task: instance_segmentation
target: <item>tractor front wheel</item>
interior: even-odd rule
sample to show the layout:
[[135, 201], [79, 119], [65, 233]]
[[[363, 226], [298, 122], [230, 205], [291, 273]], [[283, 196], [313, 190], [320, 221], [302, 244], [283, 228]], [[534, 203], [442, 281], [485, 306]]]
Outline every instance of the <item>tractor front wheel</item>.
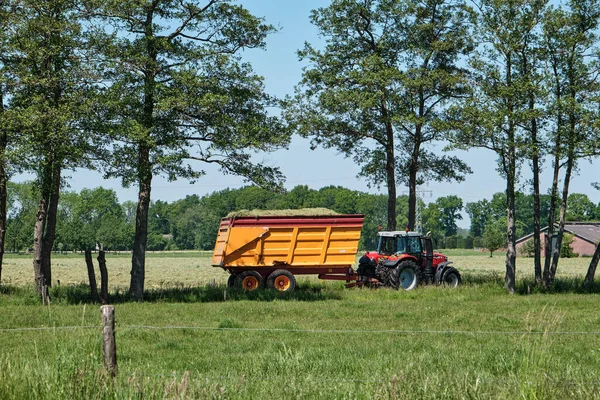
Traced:
[[442, 279], [442, 284], [453, 288], [458, 287], [461, 283], [461, 278], [459, 272], [454, 268], [448, 268], [444, 273]]
[[264, 280], [262, 276], [256, 271], [249, 270], [241, 273], [235, 278], [235, 287], [240, 288], [247, 291], [253, 291], [262, 288], [264, 285]]
[[267, 279], [266, 284], [268, 288], [274, 289], [281, 292], [289, 292], [293, 291], [296, 285], [296, 281], [294, 275], [290, 271], [283, 269], [279, 269], [272, 272]]
[[417, 287], [421, 280], [421, 272], [419, 268], [415, 263], [411, 261], [401, 263], [395, 270], [394, 279], [397, 283], [397, 288], [405, 290], [411, 290]]

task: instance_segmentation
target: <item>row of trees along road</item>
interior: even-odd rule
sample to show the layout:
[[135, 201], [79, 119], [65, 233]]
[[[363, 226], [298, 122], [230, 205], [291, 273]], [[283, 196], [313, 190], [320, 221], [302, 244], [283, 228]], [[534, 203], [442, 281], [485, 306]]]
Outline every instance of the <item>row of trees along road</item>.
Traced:
[[[507, 254], [506, 263], [506, 290], [515, 292], [515, 193], [522, 164], [531, 164], [536, 240], [540, 229], [540, 169], [546, 159], [552, 163], [553, 177], [548, 225], [561, 247], [570, 181], [580, 159], [598, 154], [598, 128], [597, 27], [600, 8], [597, 0], [568, 1], [559, 8], [544, 0], [473, 0], [333, 0], [330, 5], [313, 11], [310, 17], [324, 41], [323, 45], [308, 44], [298, 52], [300, 59], [308, 62], [295, 95], [285, 100], [281, 118], [268, 115], [267, 108], [281, 103], [264, 92], [262, 79], [238, 56], [241, 49], [265, 47], [265, 38], [276, 29], [231, 0], [147, 0], [132, 2], [88, 0], [8, 0], [0, 3], [0, 123], [0, 249], [4, 245], [6, 182], [9, 175], [23, 170], [35, 173], [40, 190], [34, 240], [34, 269], [38, 288], [51, 284], [50, 252], [55, 242], [58, 204], [64, 172], [75, 168], [96, 168], [139, 189], [135, 218], [130, 293], [133, 299], [142, 300], [152, 178], [157, 175], [195, 180], [203, 175], [202, 163], [217, 163], [224, 172], [241, 175], [263, 186], [280, 187], [283, 178], [278, 169], [251, 162], [248, 150], [270, 151], [288, 145], [291, 131], [312, 139], [314, 146], [334, 147], [361, 165], [361, 172], [374, 186], [387, 186], [387, 229], [396, 229], [396, 187], [400, 182], [409, 186], [407, 227], [415, 229], [417, 186], [429, 180], [462, 180], [470, 170], [459, 158], [439, 155], [431, 144], [446, 139], [456, 148], [487, 148], [498, 154], [498, 169], [506, 181]], [[535, 255], [535, 280], [551, 286], [557, 269], [559, 251], [547, 247], [543, 272], [539, 250]], [[559, 209], [558, 230], [554, 233], [555, 209]]]
[[266, 35], [276, 30], [234, 2], [221, 0], [193, 1], [152, 0], [134, 2], [83, 0], [8, 0], [0, 3], [0, 91], [2, 98], [0, 138], [0, 210], [0, 248], [4, 249], [6, 182], [11, 174], [23, 171], [34, 172], [40, 189], [34, 236], [34, 271], [38, 290], [51, 284], [51, 253], [56, 237], [58, 203], [64, 172], [79, 167], [100, 169], [108, 177], [121, 177], [124, 186], [137, 185], [139, 189], [135, 218], [130, 294], [135, 301], [143, 298], [148, 213], [153, 176], [163, 175], [172, 180], [179, 178], [197, 179], [205, 173], [190, 162], [217, 163], [224, 172], [237, 174], [257, 183], [274, 187], [281, 186], [282, 177], [278, 169], [250, 162], [249, 150], [269, 151], [287, 145], [289, 137], [279, 120], [268, 115], [265, 109], [275, 102], [263, 89], [263, 79], [237, 56], [242, 49], [264, 47]]

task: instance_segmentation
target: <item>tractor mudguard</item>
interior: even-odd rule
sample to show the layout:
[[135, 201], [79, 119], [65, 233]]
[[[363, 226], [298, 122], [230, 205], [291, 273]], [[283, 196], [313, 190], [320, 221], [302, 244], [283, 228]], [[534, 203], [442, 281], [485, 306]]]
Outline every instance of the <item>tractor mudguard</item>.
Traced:
[[382, 265], [387, 268], [394, 269], [400, 265], [398, 264], [400, 264], [407, 261], [412, 261], [416, 263], [417, 263], [417, 259], [411, 256], [406, 256], [401, 258], [392, 260], [388, 260], [384, 261]]
[[445, 271], [449, 268], [450, 268], [451, 261], [445, 261], [447, 262], [442, 262], [438, 264], [435, 274], [434, 281], [436, 285], [437, 285], [441, 284], [443, 275]]
[[359, 264], [367, 264], [375, 266], [376, 264], [374, 260], [370, 258], [366, 255], [363, 255], [359, 260]]

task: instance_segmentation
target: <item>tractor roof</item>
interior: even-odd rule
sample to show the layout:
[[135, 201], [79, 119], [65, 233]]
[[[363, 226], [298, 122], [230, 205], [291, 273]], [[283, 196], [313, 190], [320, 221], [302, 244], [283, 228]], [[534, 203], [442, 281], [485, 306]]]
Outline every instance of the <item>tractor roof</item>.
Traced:
[[388, 237], [405, 237], [409, 236], [414, 237], [419, 237], [423, 236], [423, 235], [417, 232], [408, 231], [380, 231], [376, 234], [379, 236]]

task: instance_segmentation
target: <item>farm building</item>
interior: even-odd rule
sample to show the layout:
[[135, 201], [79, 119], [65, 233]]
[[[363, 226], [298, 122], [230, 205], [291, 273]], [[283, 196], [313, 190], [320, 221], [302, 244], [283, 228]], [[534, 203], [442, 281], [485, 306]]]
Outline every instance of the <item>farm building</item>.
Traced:
[[[574, 236], [571, 245], [573, 252], [582, 256], [592, 256], [595, 251], [596, 245], [600, 240], [600, 222], [567, 222], [565, 225], [565, 232]], [[521, 249], [528, 241], [533, 240], [533, 233], [516, 240], [517, 253], [521, 255]], [[544, 227], [540, 235], [542, 246], [545, 246], [546, 233], [549, 227]]]

